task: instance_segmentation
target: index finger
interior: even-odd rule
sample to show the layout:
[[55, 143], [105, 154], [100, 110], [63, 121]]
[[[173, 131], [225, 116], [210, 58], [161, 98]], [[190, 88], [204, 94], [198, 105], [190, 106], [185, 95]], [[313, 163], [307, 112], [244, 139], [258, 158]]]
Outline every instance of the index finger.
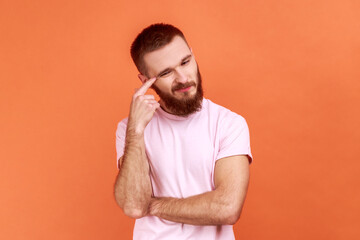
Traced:
[[153, 78], [152, 78], [147, 81], [136, 91], [135, 95], [144, 95], [146, 92], [152, 85], [156, 80], [157, 78], [155, 77]]

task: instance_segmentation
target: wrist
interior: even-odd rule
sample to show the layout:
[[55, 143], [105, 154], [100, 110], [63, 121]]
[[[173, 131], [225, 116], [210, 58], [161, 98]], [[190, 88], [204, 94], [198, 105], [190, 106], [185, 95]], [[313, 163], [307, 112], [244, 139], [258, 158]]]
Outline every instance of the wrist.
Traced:
[[157, 216], [156, 215], [158, 212], [158, 206], [159, 208], [158, 204], [159, 200], [156, 198], [151, 198], [150, 202], [149, 203], [149, 210], [148, 208], [149, 215], [153, 216]]
[[143, 137], [144, 133], [144, 128], [139, 126], [134, 126], [133, 124], [129, 124], [127, 130], [127, 135], [130, 135], [134, 137]]

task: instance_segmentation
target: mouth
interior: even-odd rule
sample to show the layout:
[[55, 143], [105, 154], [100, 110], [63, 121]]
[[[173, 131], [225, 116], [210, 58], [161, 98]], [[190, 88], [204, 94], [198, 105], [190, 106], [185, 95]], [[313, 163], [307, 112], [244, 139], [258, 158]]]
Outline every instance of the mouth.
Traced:
[[176, 90], [178, 92], [187, 92], [188, 91], [193, 87], [191, 86], [188, 87]]
[[191, 83], [181, 84], [179, 84], [172, 89], [173, 93], [178, 92], [184, 93], [189, 91], [193, 88], [191, 87], [195, 87], [197, 85], [193, 82], [189, 82]]

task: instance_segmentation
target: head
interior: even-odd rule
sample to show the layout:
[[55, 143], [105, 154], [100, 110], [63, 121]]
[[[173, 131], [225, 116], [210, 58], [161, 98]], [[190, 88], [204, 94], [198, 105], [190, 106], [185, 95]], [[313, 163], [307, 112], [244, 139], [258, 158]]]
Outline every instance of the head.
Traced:
[[201, 82], [201, 77], [195, 57], [182, 32], [175, 27], [167, 24], [154, 24], [143, 30], [136, 38], [131, 47], [131, 55], [135, 64], [140, 72], [139, 77], [142, 82], [144, 82], [151, 78], [156, 77], [157, 79], [152, 87], [160, 97], [160, 105], [167, 111], [175, 115], [186, 116], [201, 109], [201, 105], [203, 96], [203, 92]]

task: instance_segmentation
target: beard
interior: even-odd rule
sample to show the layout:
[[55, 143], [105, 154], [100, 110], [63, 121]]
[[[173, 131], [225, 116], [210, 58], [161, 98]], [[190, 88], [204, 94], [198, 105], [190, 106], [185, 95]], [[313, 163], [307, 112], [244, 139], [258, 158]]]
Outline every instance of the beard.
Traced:
[[172, 87], [171, 91], [173, 94], [177, 90], [186, 88], [192, 86], [196, 86], [196, 92], [194, 96], [190, 96], [188, 92], [184, 92], [182, 99], [176, 99], [173, 95], [166, 93], [162, 91], [154, 85], [152, 87], [159, 96], [164, 103], [168, 111], [172, 114], [179, 116], [185, 117], [195, 112], [201, 110], [202, 106], [203, 95], [202, 80], [201, 75], [199, 69], [197, 71], [197, 81], [198, 82], [197, 86], [195, 82], [179, 83]]

